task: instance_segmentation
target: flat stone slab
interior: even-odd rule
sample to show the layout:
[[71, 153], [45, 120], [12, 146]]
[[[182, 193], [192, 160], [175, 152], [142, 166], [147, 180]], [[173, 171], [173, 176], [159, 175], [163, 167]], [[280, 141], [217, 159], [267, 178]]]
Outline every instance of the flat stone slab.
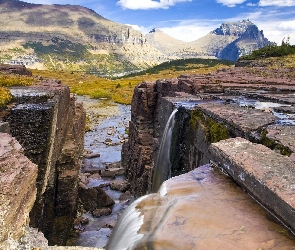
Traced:
[[263, 145], [252, 143], [242, 138], [233, 138], [210, 144], [209, 151], [212, 157], [212, 161], [227, 172], [240, 185], [264, 206], [284, 223], [291, 231], [295, 232], [295, 164], [292, 160], [273, 151]]
[[204, 104], [201, 104], [197, 106], [206, 114], [210, 116], [214, 119], [230, 126], [245, 133], [249, 133], [249, 132], [258, 130], [260, 128], [274, 123], [278, 119], [271, 113], [267, 113], [257, 109], [250, 109], [232, 105], [228, 104], [227, 105], [218, 103], [208, 103]]

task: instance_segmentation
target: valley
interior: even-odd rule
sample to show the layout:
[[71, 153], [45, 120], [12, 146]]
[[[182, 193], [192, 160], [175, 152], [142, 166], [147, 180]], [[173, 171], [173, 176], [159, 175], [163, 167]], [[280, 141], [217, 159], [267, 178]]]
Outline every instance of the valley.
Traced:
[[294, 141], [295, 111], [295, 46], [284, 38], [281, 45], [271, 43], [250, 19], [234, 22], [225, 22], [198, 40], [186, 42], [173, 38], [156, 28], [145, 35], [128, 25], [117, 23], [107, 19], [90, 9], [74, 5], [55, 5], [31, 4], [17, 0], [0, 0], [0, 147], [0, 249], [19, 250], [35, 249], [44, 250], [201, 249], [282, 249], [295, 249], [295, 195], [295, 145]]
[[222, 23], [220, 27], [212, 31], [208, 31], [207, 35], [195, 41], [185, 42], [171, 37], [158, 29], [153, 29], [147, 34], [143, 34], [130, 26], [114, 22], [105, 18], [91, 10], [80, 6], [62, 5], [51, 5], [31, 4], [17, 0], [0, 0], [0, 24], [2, 28], [0, 32], [0, 63], [23, 65], [31, 69], [82, 72], [95, 74], [107, 78], [115, 77], [123, 74], [137, 72], [172, 60], [194, 58], [222, 59], [235, 61], [241, 56], [249, 54], [254, 50], [271, 44], [256, 25], [249, 20]]

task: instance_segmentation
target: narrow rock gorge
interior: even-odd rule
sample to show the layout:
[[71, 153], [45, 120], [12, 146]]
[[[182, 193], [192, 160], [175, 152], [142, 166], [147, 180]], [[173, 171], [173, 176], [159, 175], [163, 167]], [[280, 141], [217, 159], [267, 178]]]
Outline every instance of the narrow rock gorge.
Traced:
[[[220, 249], [221, 245], [228, 249], [236, 249], [238, 245], [248, 249], [295, 249], [294, 230], [294, 176], [295, 74], [293, 69], [284, 68], [234, 67], [203, 75], [182, 75], [175, 79], [165, 79], [154, 82], [142, 82], [135, 88], [131, 108], [131, 118], [128, 138], [123, 135], [126, 119], [107, 127], [108, 141], [104, 137], [102, 149], [110, 144], [123, 143], [121, 167], [115, 158], [111, 165], [96, 148], [101, 138], [88, 133], [87, 152], [82, 173], [80, 160], [84, 149], [85, 110], [70, 93], [69, 88], [56, 80], [44, 80], [34, 86], [10, 88], [14, 100], [0, 112], [0, 151], [1, 221], [0, 248], [21, 249], [22, 245], [44, 249], [60, 249], [56, 247], [46, 247], [46, 245], [65, 245], [77, 212], [77, 197], [80, 192], [80, 201], [87, 205], [93, 217], [109, 212], [111, 206], [121, 213], [131, 198], [130, 192], [138, 199], [124, 211], [113, 231], [106, 248], [111, 250], [124, 248], [137, 249], [181, 249]], [[122, 191], [127, 198], [110, 199], [105, 195], [104, 201], [98, 194], [106, 186], [93, 187], [99, 175], [113, 175], [108, 188]], [[90, 224], [80, 240], [87, 241], [87, 237], [99, 234]], [[156, 185], [156, 168], [160, 168], [163, 174]], [[162, 138], [168, 134], [166, 143], [160, 150]], [[157, 158], [163, 160], [162, 151], [167, 159], [156, 166]], [[116, 219], [112, 217], [108, 225], [113, 227]], [[92, 194], [93, 200], [81, 199]], [[121, 176], [125, 172], [128, 183]], [[112, 231], [103, 225], [104, 231]], [[16, 73], [17, 69], [9, 69]], [[116, 127], [120, 123], [123, 128]]]
[[[18, 217], [12, 217], [11, 221], [5, 222], [11, 225], [6, 234], [1, 238], [1, 242], [6, 241], [10, 235], [16, 241], [23, 235], [16, 230], [27, 227], [30, 220], [30, 227], [35, 228], [43, 232], [50, 245], [64, 245], [76, 215], [77, 207], [78, 174], [80, 167], [79, 159], [82, 155], [84, 148], [85, 112], [81, 104], [76, 103], [75, 97], [71, 95], [68, 87], [55, 80], [45, 80], [35, 85], [27, 87], [14, 87], [10, 89], [13, 96], [13, 100], [6, 109], [2, 109], [0, 126], [1, 136], [1, 164], [5, 167], [10, 158], [15, 161], [17, 171], [1, 171], [1, 185], [12, 188], [21, 197], [17, 199], [8, 191], [3, 193], [2, 199], [6, 200], [5, 204], [11, 204], [7, 214], [4, 210], [3, 218], [9, 218], [8, 212]], [[19, 192], [27, 190], [25, 194]], [[16, 225], [20, 224], [17, 229]]]

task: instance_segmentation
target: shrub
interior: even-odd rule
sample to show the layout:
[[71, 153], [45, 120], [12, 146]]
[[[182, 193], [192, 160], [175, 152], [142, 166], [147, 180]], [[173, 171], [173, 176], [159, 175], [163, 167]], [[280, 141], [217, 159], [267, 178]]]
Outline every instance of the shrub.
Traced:
[[9, 90], [9, 89], [2, 87], [0, 87], [0, 106], [2, 106], [10, 102], [12, 98], [12, 96]]
[[111, 99], [111, 95], [112, 96], [110, 92], [108, 90], [102, 89], [98, 89], [94, 90], [90, 95], [90, 98], [94, 99], [98, 99], [102, 98]]

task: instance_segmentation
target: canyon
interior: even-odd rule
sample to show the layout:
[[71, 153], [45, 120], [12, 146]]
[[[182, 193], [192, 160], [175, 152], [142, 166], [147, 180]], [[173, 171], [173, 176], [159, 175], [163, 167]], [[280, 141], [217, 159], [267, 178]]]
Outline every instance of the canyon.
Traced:
[[[120, 249], [124, 246], [139, 249], [143, 247], [176, 249], [181, 246], [217, 249], [222, 244], [228, 249], [235, 249], [240, 244], [246, 249], [261, 248], [266, 249], [295, 248], [295, 242], [291, 232], [294, 232], [294, 172], [295, 76], [293, 68], [241, 67], [221, 69], [208, 74], [182, 75], [175, 79], [164, 79], [153, 82], [142, 82], [135, 88], [131, 106], [131, 117], [128, 136], [123, 142], [121, 166], [130, 185], [130, 192], [138, 199], [123, 212], [110, 238], [107, 249]], [[4, 191], [1, 195], [1, 209], [5, 214], [1, 215], [4, 230], [1, 234], [0, 243], [4, 247], [20, 241], [40, 249], [60, 249], [46, 246], [47, 239], [50, 245], [64, 245], [76, 215], [80, 166], [84, 147], [85, 109], [59, 80], [43, 80], [38, 85], [11, 88], [14, 99], [7, 107], [1, 109], [0, 142], [1, 185]], [[154, 184], [157, 159], [166, 124], [174, 113], [174, 125], [170, 132], [168, 164], [163, 163], [164, 174], [158, 184]], [[132, 234], [132, 243], [124, 241], [125, 232]], [[124, 219], [129, 213], [131, 221], [126, 225]], [[95, 202], [101, 202], [103, 198], [98, 198]], [[45, 239], [37, 229], [45, 235]], [[177, 235], [182, 231], [182, 237]]]

